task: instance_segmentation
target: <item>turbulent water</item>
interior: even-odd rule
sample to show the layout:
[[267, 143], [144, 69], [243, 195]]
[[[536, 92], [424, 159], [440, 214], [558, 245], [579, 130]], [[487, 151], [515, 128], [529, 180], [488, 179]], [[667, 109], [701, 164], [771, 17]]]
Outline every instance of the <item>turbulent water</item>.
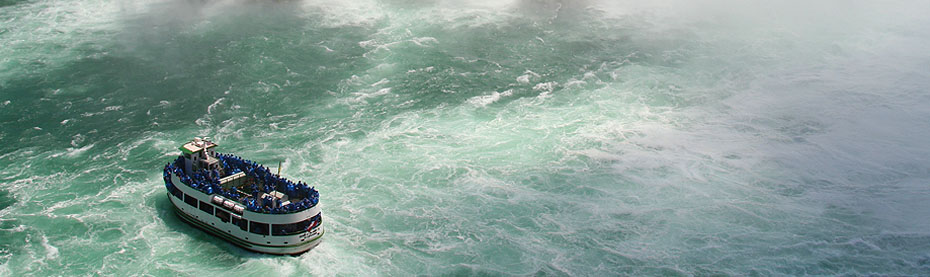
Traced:
[[[693, 1], [397, 0], [382, 1], [0, 0], [0, 275], [414, 275], [837, 275], [841, 274], [930, 275], [930, 41], [930, 6], [923, 1], [770, 1], [702, 0]], [[195, 136], [215, 137], [221, 152], [231, 152], [274, 167], [282, 161], [283, 175], [319, 188], [327, 232], [321, 246], [299, 257], [253, 254], [181, 222], [172, 211], [161, 176], [161, 167], [178, 154], [177, 146]]]

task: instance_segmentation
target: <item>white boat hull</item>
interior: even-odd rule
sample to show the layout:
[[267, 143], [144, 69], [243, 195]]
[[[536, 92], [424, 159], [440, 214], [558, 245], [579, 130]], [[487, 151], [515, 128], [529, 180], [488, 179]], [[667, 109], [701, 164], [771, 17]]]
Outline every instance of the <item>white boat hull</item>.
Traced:
[[[308, 231], [290, 235], [265, 235], [249, 232], [228, 221], [224, 222], [216, 216], [189, 204], [170, 193], [166, 193], [179, 217], [192, 225], [239, 246], [252, 251], [271, 254], [288, 255], [300, 254], [310, 250], [321, 242], [325, 230], [321, 224]], [[248, 211], [244, 211], [241, 217], [246, 220], [272, 224], [286, 224], [300, 221], [321, 213], [320, 207], [318, 206], [300, 212], [287, 214], [261, 214]], [[186, 195], [195, 198], [202, 204], [210, 203], [211, 196], [182, 184], [177, 176], [172, 174], [171, 179], [178, 189]], [[214, 209], [220, 209], [213, 205]]]

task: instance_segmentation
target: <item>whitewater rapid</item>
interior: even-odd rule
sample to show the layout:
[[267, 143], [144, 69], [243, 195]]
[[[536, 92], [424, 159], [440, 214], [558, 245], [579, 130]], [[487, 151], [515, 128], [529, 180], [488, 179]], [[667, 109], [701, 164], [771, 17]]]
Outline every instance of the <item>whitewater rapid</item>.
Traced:
[[[930, 268], [930, 85], [930, 8], [919, 1], [825, 1], [816, 3], [715, 0], [611, 1], [198, 1], [40, 0], [0, 2], [0, 275], [415, 275], [924, 275]], [[283, 163], [282, 175], [319, 188], [328, 233], [321, 246], [299, 257], [278, 257], [250, 253], [184, 224], [171, 211], [159, 170], [177, 154], [177, 146], [195, 136], [213, 136], [222, 152], [232, 152], [269, 165]]]

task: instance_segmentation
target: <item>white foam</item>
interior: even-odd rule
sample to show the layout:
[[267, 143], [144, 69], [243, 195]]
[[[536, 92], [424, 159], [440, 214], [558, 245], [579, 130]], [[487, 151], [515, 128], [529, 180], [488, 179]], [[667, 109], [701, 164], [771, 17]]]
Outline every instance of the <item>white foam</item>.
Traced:
[[386, 95], [390, 93], [391, 92], [391, 88], [383, 88], [373, 92], [368, 93], [360, 92], [354, 93], [356, 96], [354, 100], [356, 102], [363, 102], [367, 100], [368, 99]]
[[40, 241], [41, 245], [45, 248], [46, 252], [46, 257], [45, 255], [46, 260], [50, 260], [57, 259], [59, 256], [59, 251], [57, 247], [50, 245], [47, 236], [43, 235], [41, 235], [41, 239]]
[[71, 158], [73, 158], [79, 156], [83, 154], [88, 150], [94, 147], [94, 144], [90, 144], [83, 147], [78, 148], [70, 147], [68, 148], [63, 152], [50, 155], [49, 157], [54, 158], [65, 156]]
[[[13, 272], [9, 267], [9, 263], [4, 263], [0, 264], [0, 275], [7, 276], [13, 276]], [[12, 255], [12, 253], [11, 253], [1, 256], [0, 255], [0, 259], [9, 260], [9, 259]]]
[[213, 110], [214, 109], [219, 105], [220, 105], [223, 100], [225, 100], [225, 98], [221, 97], [216, 100], [211, 104], [207, 107], [207, 115], [212, 114]]
[[532, 90], [552, 92], [556, 85], [558, 85], [558, 82], [542, 82], [544, 83], [539, 83], [534, 86]]
[[483, 96], [476, 96], [468, 99], [467, 102], [473, 105], [480, 107], [484, 107], [490, 104], [494, 103], [498, 101], [503, 97], [507, 97], [513, 94], [513, 90], [507, 90], [503, 92], [492, 92], [492, 94]]
[[369, 86], [374, 87], [389, 83], [391, 81], [387, 80], [389, 79], [383, 78], [377, 82], [374, 83]]
[[551, 81], [549, 82], [544, 82], [536, 84], [533, 88], [533, 90], [537, 91], [541, 91], [541, 92], [538, 96], [539, 99], [548, 98], [558, 85], [558, 82]]
[[571, 79], [566, 82], [564, 82], [566, 83], [562, 86], [568, 88], [576, 86], [582, 86], [586, 84], [587, 84], [587, 82], [582, 80]]
[[426, 47], [438, 43], [438, 40], [432, 37], [417, 37], [410, 40], [410, 41], [416, 45]]
[[602, 150], [596, 149], [587, 149], [585, 150], [569, 151], [570, 154], [582, 155], [596, 160], [605, 161], [618, 161], [622, 160], [622, 156], [617, 154], [613, 154]]

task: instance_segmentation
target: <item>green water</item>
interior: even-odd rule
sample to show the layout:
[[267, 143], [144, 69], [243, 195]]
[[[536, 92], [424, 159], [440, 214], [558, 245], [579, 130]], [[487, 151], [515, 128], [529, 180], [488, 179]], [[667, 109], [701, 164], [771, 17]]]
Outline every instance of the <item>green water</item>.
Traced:
[[[930, 7], [920, 1], [825, 1], [821, 3], [718, 0], [684, 1], [450, 1], [414, 0], [372, 1], [0, 0], [0, 275], [257, 275], [594, 275], [925, 275], [930, 273], [930, 28]], [[253, 254], [181, 222], [171, 210], [161, 176], [161, 167], [178, 154], [177, 146], [195, 136], [212, 136], [221, 150], [274, 166], [281, 161], [284, 175], [319, 188], [327, 233], [321, 246], [299, 257]]]

